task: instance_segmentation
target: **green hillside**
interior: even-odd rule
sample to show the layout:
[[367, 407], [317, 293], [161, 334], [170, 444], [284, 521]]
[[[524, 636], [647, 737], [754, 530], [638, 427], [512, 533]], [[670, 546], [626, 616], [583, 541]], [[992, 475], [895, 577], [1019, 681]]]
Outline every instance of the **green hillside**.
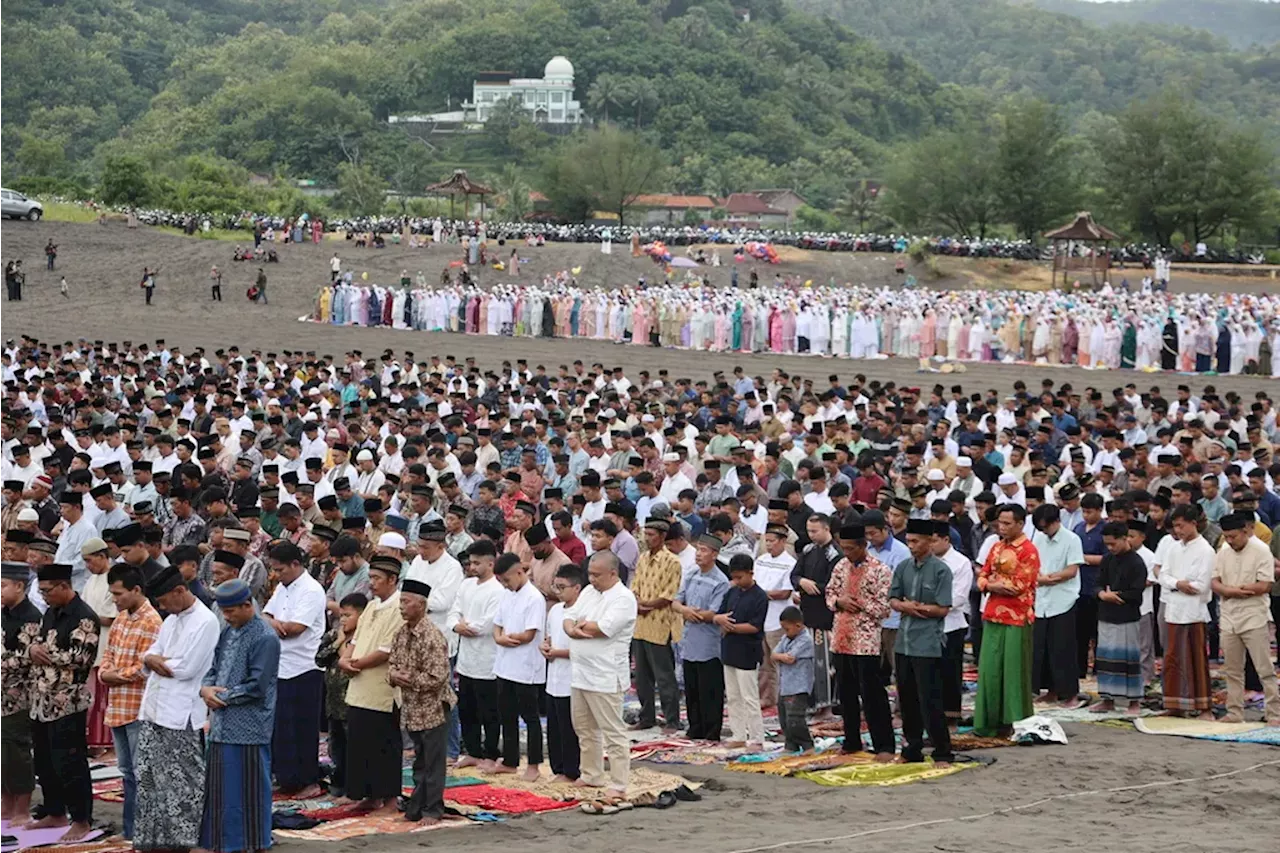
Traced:
[[1034, 5], [1045, 10], [1072, 15], [1097, 24], [1136, 24], [1186, 27], [1205, 30], [1224, 38], [1236, 48], [1245, 48], [1255, 45], [1273, 45], [1280, 41], [1280, 3], [1263, 0], [1130, 0], [1126, 2], [1087, 2], [1083, 0], [1028, 0]]

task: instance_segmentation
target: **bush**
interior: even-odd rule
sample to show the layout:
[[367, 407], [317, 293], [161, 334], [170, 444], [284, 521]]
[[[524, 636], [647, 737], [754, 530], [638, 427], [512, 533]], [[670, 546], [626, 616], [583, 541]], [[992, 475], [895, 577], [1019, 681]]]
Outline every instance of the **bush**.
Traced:
[[907, 252], [908, 256], [916, 263], [920, 263], [924, 262], [926, 258], [931, 258], [932, 256], [929, 250], [929, 245], [927, 241], [923, 239], [916, 239], [908, 245]]
[[88, 186], [76, 179], [45, 176], [25, 176], [16, 179], [12, 184], [11, 188], [30, 196], [52, 196], [69, 199], [84, 199], [91, 198], [92, 194]]
[[1266, 250], [1264, 254], [1266, 263], [1272, 265], [1280, 265], [1280, 249], [1269, 249], [1271, 250]]

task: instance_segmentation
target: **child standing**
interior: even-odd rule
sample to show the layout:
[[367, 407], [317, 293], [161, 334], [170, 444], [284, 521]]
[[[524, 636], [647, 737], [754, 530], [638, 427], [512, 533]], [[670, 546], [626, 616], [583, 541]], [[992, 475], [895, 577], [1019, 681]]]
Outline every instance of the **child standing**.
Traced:
[[778, 713], [780, 726], [785, 740], [785, 749], [789, 752], [811, 750], [814, 745], [809, 729], [806, 716], [814, 675], [814, 645], [810, 633], [806, 630], [801, 611], [796, 606], [787, 606], [779, 616], [784, 636], [778, 641], [771, 658], [777, 666], [779, 687]]
[[768, 595], [754, 581], [754, 561], [748, 554], [738, 554], [731, 559], [729, 565], [730, 586], [713, 621], [722, 631], [721, 648], [726, 696], [732, 740], [724, 744], [731, 747], [762, 746], [764, 739], [757, 671], [763, 656], [763, 635], [768, 606]]
[[571, 563], [558, 568], [552, 586], [559, 600], [547, 613], [545, 634], [541, 646], [542, 656], [547, 660], [546, 679], [547, 753], [554, 781], [576, 781], [580, 776], [580, 747], [577, 735], [573, 727], [570, 700], [572, 668], [569, 653], [569, 638], [564, 629], [565, 611], [575, 604], [584, 584], [583, 572], [579, 565]]
[[62, 296], [69, 299], [69, 290], [67, 281], [65, 275], [60, 277], [59, 286], [59, 291]]
[[496, 560], [495, 575], [506, 591], [499, 601], [493, 622], [496, 647], [493, 670], [497, 683], [497, 705], [502, 735], [502, 762], [490, 772], [517, 774], [520, 761], [520, 720], [524, 721], [527, 732], [527, 768], [521, 776], [526, 782], [539, 779], [543, 748], [538, 698], [545, 683], [546, 670], [545, 661], [539, 651], [546, 622], [545, 598], [529, 580], [527, 568], [518, 555], [506, 552]]
[[339, 618], [336, 626], [324, 635], [316, 657], [316, 663], [325, 669], [325, 711], [328, 718], [329, 753], [333, 766], [330, 782], [330, 794], [335, 797], [345, 797], [347, 744], [346, 729], [347, 708], [345, 696], [351, 676], [339, 668], [338, 663], [342, 650], [351, 643], [361, 614], [367, 605], [368, 599], [363, 593], [355, 592], [347, 595], [339, 602]]

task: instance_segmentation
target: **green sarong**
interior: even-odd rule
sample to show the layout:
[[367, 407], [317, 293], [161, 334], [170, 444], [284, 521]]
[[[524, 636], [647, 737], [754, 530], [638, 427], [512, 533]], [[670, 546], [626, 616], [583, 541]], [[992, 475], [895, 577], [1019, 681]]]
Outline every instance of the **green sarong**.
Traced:
[[1011, 626], [985, 621], [983, 628], [974, 719], [974, 734], [985, 737], [996, 736], [998, 727], [1007, 726], [1033, 715], [1031, 678], [1033, 646], [1033, 626]]

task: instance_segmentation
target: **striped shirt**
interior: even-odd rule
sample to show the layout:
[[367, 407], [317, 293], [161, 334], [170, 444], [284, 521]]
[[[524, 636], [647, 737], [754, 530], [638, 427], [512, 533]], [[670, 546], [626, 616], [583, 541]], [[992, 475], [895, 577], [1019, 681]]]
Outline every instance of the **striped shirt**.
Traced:
[[112, 728], [125, 725], [138, 719], [148, 674], [143, 664], [143, 658], [158, 636], [163, 621], [149, 601], [145, 600], [134, 612], [120, 614], [111, 625], [107, 637], [107, 648], [100, 664], [100, 671], [110, 671], [115, 675], [129, 680], [129, 683], [110, 687], [105, 723]]

